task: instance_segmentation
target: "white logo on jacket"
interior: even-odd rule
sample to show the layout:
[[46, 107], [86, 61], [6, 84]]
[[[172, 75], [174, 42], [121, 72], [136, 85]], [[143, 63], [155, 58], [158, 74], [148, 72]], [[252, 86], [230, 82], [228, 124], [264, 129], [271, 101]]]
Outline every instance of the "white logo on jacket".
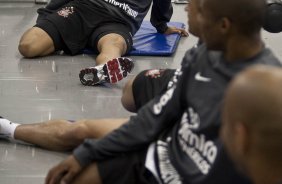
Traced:
[[163, 108], [171, 98], [175, 89], [176, 88], [172, 88], [168, 90], [167, 90], [165, 94], [161, 96], [159, 103], [155, 104], [153, 107], [154, 114], [158, 115], [159, 114], [160, 114]]
[[118, 7], [123, 10], [129, 15], [135, 18], [138, 16], [138, 12], [132, 9], [128, 4], [119, 2], [115, 0], [104, 0], [104, 1], [117, 7]]
[[168, 150], [168, 143], [160, 140], [158, 140], [157, 143], [157, 150], [156, 150], [158, 154], [159, 162], [160, 175], [165, 184], [181, 184], [181, 178], [177, 171], [174, 167], [170, 161]]
[[174, 75], [168, 84], [168, 89], [164, 95], [162, 95], [158, 103], [153, 106], [153, 110], [154, 114], [158, 115], [159, 114], [160, 114], [163, 108], [171, 98], [173, 94], [176, 87], [177, 81], [178, 83], [179, 76], [183, 75], [182, 74], [182, 71], [179, 69], [177, 69], [174, 74]]
[[203, 134], [197, 134], [196, 130], [199, 128], [200, 124], [200, 120], [199, 115], [192, 109], [194, 108], [189, 107], [185, 113], [183, 114], [181, 123], [180, 128], [178, 132], [179, 139], [179, 143], [182, 149], [187, 155], [187, 156], [191, 158], [199, 169], [203, 174], [208, 174], [212, 164], [213, 164], [217, 155], [217, 148], [214, 143], [213, 141], [207, 139], [205, 135]]
[[199, 128], [200, 123], [200, 119], [198, 114], [190, 107], [188, 108], [188, 112], [184, 112], [183, 116], [182, 114], [181, 124], [186, 123], [187, 126], [192, 129], [196, 129]]
[[211, 80], [211, 78], [209, 78], [202, 76], [200, 72], [198, 72], [197, 74], [196, 72], [195, 79], [195, 80], [205, 82], [210, 82]]
[[180, 75], [181, 77], [182, 73], [181, 69], [176, 69], [176, 70], [173, 77], [172, 78], [169, 82], [167, 87], [168, 89], [175, 85], [177, 82]]

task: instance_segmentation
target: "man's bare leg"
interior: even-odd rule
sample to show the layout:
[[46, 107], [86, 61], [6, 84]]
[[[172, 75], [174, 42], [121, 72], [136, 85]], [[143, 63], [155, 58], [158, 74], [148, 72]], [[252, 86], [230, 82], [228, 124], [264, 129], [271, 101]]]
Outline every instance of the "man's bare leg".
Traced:
[[104, 36], [98, 41], [98, 46], [97, 46], [99, 53], [96, 58], [96, 65], [99, 65], [107, 63], [108, 61], [114, 59], [112, 58], [116, 58], [120, 57], [125, 54], [127, 49], [127, 45], [124, 39], [121, 35], [115, 33], [111, 33]]
[[123, 93], [121, 98], [121, 102], [124, 108], [129, 111], [132, 112], [137, 112], [137, 109], [135, 104], [135, 100], [134, 98], [132, 86], [134, 81], [136, 77], [136, 76], [134, 77], [127, 82], [123, 88]]
[[36, 27], [33, 27], [26, 31], [21, 38], [18, 47], [19, 51], [24, 57], [31, 58], [39, 56], [45, 56], [50, 54], [54, 52], [55, 50], [54, 44], [52, 39], [51, 38], [45, 31], [40, 28]]
[[[104, 136], [115, 129], [119, 127], [127, 121], [127, 119], [99, 119], [95, 120], [80, 120], [75, 122], [71, 122], [64, 120], [52, 120], [41, 123], [29, 124], [24, 124], [18, 125], [12, 134], [14, 139], [37, 145], [44, 148], [52, 150], [61, 151], [71, 150], [77, 146], [82, 143], [85, 138], [100, 138]], [[3, 124], [5, 120], [2, 119], [0, 123], [0, 133], [6, 131], [8, 130], [3, 130], [4, 126]], [[10, 123], [9, 121], [6, 122]]]

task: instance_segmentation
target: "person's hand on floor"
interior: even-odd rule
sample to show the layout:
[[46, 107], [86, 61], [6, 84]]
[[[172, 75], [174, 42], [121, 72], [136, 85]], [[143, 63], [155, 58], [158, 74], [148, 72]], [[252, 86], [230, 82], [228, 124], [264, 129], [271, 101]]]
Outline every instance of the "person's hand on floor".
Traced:
[[173, 26], [168, 26], [167, 30], [163, 33], [168, 35], [169, 34], [179, 33], [177, 34], [180, 34], [182, 36], [188, 36], [189, 35], [187, 31], [186, 30], [182, 28], [178, 28]]
[[64, 184], [71, 183], [71, 182], [77, 175], [82, 169], [82, 168], [79, 163], [75, 158], [73, 155], [71, 155], [65, 160], [56, 166], [51, 169], [48, 174], [45, 181], [46, 184], [54, 184], [59, 183]]

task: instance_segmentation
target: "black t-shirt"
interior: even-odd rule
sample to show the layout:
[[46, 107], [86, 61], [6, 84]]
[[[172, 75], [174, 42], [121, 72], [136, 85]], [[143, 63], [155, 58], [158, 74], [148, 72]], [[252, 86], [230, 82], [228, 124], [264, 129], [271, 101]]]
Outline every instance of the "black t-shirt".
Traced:
[[232, 78], [243, 69], [255, 64], [261, 64], [272, 65], [281, 67], [281, 64], [269, 49], [263, 49], [259, 54], [252, 58], [232, 63], [225, 62], [221, 53], [217, 52], [207, 51], [206, 46], [203, 44], [192, 54], [188, 51], [183, 60], [181, 70], [174, 79], [173, 85], [162, 95], [155, 98], [139, 110], [137, 116], [132, 116], [130, 120], [120, 128], [112, 132], [102, 139], [96, 140], [88, 139], [74, 151], [74, 155], [81, 165], [87, 165], [94, 161], [101, 160], [127, 152], [132, 151], [136, 151], [147, 148], [150, 143], [156, 142], [157, 158], [155, 161], [159, 170], [160, 177], [164, 183], [169, 184], [175, 183], [196, 184], [245, 184], [249, 183], [245, 178], [238, 173], [224, 151], [221, 141], [219, 139], [219, 130], [221, 122], [220, 112], [222, 101], [226, 87]]
[[[92, 9], [96, 12], [102, 16], [106, 15], [112, 18], [112, 22], [118, 22], [123, 23], [127, 25], [131, 28], [132, 34], [134, 35], [140, 27], [142, 22], [149, 10], [151, 6], [152, 2], [153, 2], [151, 13], [151, 18], [150, 20], [152, 24], [157, 30], [157, 31], [161, 33], [165, 32], [167, 28], [167, 24], [170, 20], [173, 12], [173, 8], [170, 0], [79, 0], [83, 3], [92, 2], [89, 6], [93, 5]], [[77, 0], [51, 0], [47, 6], [43, 8], [38, 9], [39, 16], [37, 21], [43, 18], [47, 15], [57, 10], [62, 6], [67, 4], [73, 1], [79, 1]], [[94, 19], [98, 17], [96, 17], [89, 17]]]
[[134, 35], [140, 27], [143, 20], [148, 12], [150, 8], [152, 3], [153, 3], [151, 12], [151, 16], [150, 20], [152, 24], [157, 30], [158, 32], [163, 33], [167, 28], [167, 24], [170, 20], [173, 12], [173, 8], [170, 0], [89, 0], [97, 6], [102, 8], [99, 10], [105, 10], [105, 13], [112, 15], [114, 19], [119, 19], [119, 21], [129, 25], [132, 29], [132, 34]]

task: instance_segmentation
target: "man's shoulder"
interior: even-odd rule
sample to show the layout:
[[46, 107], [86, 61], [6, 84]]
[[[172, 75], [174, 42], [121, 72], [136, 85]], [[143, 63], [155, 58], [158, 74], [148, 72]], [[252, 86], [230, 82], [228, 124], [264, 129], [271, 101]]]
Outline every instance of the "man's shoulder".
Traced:
[[206, 44], [201, 42], [201, 43], [195, 45], [195, 46], [188, 50], [186, 52], [182, 62], [182, 66], [188, 66], [186, 65], [188, 62], [189, 66], [191, 64], [199, 63], [199, 64], [203, 63], [207, 63], [207, 61], [214, 61], [218, 62], [220, 61], [222, 57], [222, 53], [221, 51], [217, 51], [209, 50], [206, 45]]
[[203, 43], [198, 43], [196, 44], [191, 48], [187, 50], [184, 56], [183, 60], [191, 60], [193, 58], [194, 60], [196, 55], [201, 55], [207, 52], [207, 49], [205, 44]]

